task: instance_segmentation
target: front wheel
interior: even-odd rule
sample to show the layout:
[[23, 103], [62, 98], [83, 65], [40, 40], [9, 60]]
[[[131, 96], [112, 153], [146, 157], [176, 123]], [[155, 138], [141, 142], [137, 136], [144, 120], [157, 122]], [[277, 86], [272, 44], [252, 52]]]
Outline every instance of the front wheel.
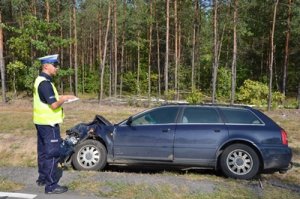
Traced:
[[91, 170], [95, 171], [100, 170], [104, 168], [107, 162], [107, 152], [105, 147], [103, 144], [96, 140], [85, 140], [85, 141], [79, 144], [75, 147], [75, 152], [72, 157], [72, 162], [75, 169], [80, 170]]
[[230, 146], [225, 149], [221, 156], [220, 163], [221, 168], [224, 174], [228, 177], [240, 179], [250, 179], [257, 175], [258, 171], [259, 171], [260, 163], [257, 153], [250, 147], [246, 145], [242, 144], [235, 144]]

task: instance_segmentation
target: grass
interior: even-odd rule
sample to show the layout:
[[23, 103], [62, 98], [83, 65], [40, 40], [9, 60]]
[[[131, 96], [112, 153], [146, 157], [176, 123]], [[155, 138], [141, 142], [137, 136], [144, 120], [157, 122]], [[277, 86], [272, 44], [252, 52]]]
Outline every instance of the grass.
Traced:
[[92, 193], [96, 196], [100, 197], [111, 198], [129, 199], [133, 198], [140, 199], [161, 199], [170, 198], [179, 199], [183, 198], [188, 199], [210, 199], [214, 198], [225, 199], [253, 199], [257, 198], [272, 199], [280, 199], [284, 198], [288, 199], [299, 198], [299, 194], [296, 192], [272, 186], [268, 184], [264, 184], [262, 190], [259, 186], [258, 181], [244, 181], [229, 179], [224, 179], [220, 181], [219, 179], [210, 179], [216, 186], [215, 190], [212, 192], [195, 191], [186, 186], [179, 187], [169, 184], [147, 184], [145, 183], [137, 184], [125, 182], [120, 182], [104, 181], [100, 183], [89, 181], [86, 176], [85, 180], [79, 179], [73, 181], [68, 185], [71, 190], [80, 191], [83, 195]]
[[12, 181], [8, 180], [7, 179], [0, 176], [0, 191], [16, 191], [21, 189], [25, 186], [21, 184], [20, 183], [16, 183]]
[[[217, 176], [215, 172], [206, 171], [192, 172], [176, 172], [168, 171], [166, 172], [159, 172], [154, 175], [167, 176], [174, 176], [193, 181], [206, 180], [218, 185], [212, 193], [204, 193], [200, 191], [192, 191], [187, 187], [175, 187], [169, 184], [163, 185], [158, 185], [145, 183], [139, 184], [131, 184], [127, 182], [114, 182], [110, 181], [96, 182], [91, 182], [87, 180], [95, 174], [84, 172], [82, 178], [70, 182], [69, 188], [85, 193], [93, 192], [97, 196], [112, 198], [187, 198], [195, 199], [200, 198], [208, 199], [213, 198], [299, 198], [299, 193], [273, 186], [267, 183], [264, 184], [264, 189], [260, 191], [254, 188], [258, 185], [258, 180], [248, 181], [241, 181], [229, 179]], [[15, 100], [6, 105], [0, 104], [0, 119], [1, 123], [0, 136], [0, 166], [17, 166], [36, 167], [36, 130], [32, 122], [32, 102], [29, 100]], [[126, 106], [116, 106], [104, 105], [100, 106], [97, 102], [86, 99], [81, 101], [63, 105], [66, 117], [61, 127], [61, 136], [65, 136], [65, 131], [70, 128], [79, 123], [86, 123], [92, 121], [95, 115], [98, 114], [103, 116], [113, 123], [117, 123], [131, 115], [145, 110], [145, 108], [138, 108]], [[295, 164], [294, 168], [285, 174], [265, 174], [261, 176], [263, 181], [279, 180], [280, 182], [294, 186], [300, 186], [300, 110], [290, 109], [280, 109], [265, 113], [269, 116], [287, 131], [289, 140], [289, 145], [293, 150], [293, 161]], [[15, 189], [21, 189], [22, 185], [12, 182], [0, 177], [0, 191], [12, 191]]]

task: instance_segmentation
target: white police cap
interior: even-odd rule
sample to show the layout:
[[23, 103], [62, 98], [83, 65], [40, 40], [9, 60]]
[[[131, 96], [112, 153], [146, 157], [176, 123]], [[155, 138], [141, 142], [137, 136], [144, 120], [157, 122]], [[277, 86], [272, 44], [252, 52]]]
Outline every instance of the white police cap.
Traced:
[[55, 64], [59, 63], [58, 58], [58, 54], [53, 54], [55, 55], [49, 55], [42, 57], [38, 58], [41, 62], [41, 64], [46, 64], [48, 63], [53, 64], [51, 63]]

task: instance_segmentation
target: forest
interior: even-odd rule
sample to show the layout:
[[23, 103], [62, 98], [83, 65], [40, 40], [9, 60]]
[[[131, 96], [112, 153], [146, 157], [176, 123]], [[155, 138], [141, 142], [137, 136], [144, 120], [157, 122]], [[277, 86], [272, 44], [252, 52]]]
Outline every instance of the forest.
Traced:
[[60, 64], [59, 74], [54, 79], [60, 93], [73, 93], [77, 95], [91, 95], [98, 99], [99, 103], [105, 98], [131, 98], [142, 97], [146, 99], [185, 100], [191, 103], [209, 102], [214, 103], [242, 103], [268, 107], [268, 110], [279, 105], [297, 108], [300, 104], [300, 0], [294, 0], [99, 0], [0, 0], [0, 47], [1, 95], [4, 103], [21, 93], [31, 96], [34, 79], [38, 76], [41, 66], [37, 58], [51, 54], [59, 54]]

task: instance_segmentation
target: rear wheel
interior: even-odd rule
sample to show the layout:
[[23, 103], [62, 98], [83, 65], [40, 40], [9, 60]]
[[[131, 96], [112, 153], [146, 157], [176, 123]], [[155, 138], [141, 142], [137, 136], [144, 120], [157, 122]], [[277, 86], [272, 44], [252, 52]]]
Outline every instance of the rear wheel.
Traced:
[[242, 144], [235, 144], [230, 146], [225, 149], [221, 156], [220, 165], [223, 173], [228, 177], [240, 179], [250, 179], [257, 175], [260, 165], [259, 159], [257, 153], [250, 147], [246, 145]]
[[103, 169], [105, 167], [107, 160], [107, 153], [106, 149], [103, 144], [96, 140], [85, 140], [85, 141], [79, 144], [75, 147], [75, 152], [72, 157], [72, 162], [74, 167], [78, 170], [94, 170], [94, 171]]

